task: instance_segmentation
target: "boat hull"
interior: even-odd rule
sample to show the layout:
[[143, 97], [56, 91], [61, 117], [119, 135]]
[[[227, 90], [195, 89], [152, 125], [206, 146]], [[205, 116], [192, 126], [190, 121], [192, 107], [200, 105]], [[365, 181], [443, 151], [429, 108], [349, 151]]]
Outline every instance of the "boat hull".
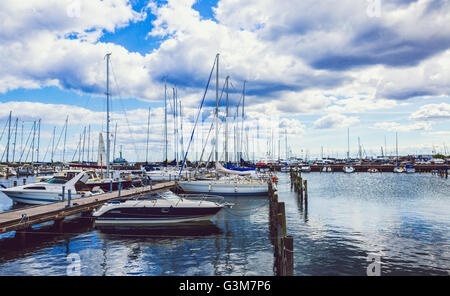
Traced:
[[243, 184], [223, 183], [216, 184], [212, 182], [188, 182], [178, 182], [178, 184], [184, 192], [191, 193], [203, 193], [221, 195], [253, 195], [257, 196], [262, 195], [268, 195], [268, 186], [264, 184], [265, 185], [253, 184]]
[[194, 207], [158, 206], [144, 206], [142, 207], [124, 207], [112, 208], [109, 210], [96, 217], [95, 224], [101, 226], [146, 226], [166, 224], [171, 224], [187, 222], [193, 222], [208, 221], [218, 212], [222, 209], [222, 206], [204, 207]]
[[[31, 192], [11, 191], [3, 190], [2, 192], [15, 202], [18, 203], [37, 205], [47, 204], [49, 203], [58, 202], [62, 200], [62, 194], [54, 192], [55, 193], [49, 192]], [[72, 194], [70, 199], [74, 199], [84, 196], [79, 194]], [[67, 200], [67, 195], [66, 198]]]

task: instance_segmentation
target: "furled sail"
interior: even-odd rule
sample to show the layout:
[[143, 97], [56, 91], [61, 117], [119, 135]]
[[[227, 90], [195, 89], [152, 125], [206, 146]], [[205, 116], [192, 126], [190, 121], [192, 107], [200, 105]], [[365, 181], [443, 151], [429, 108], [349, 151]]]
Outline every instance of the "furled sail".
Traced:
[[250, 175], [253, 173], [250, 171], [240, 171], [230, 170], [225, 168], [218, 162], [216, 162], [216, 172], [219, 173], [225, 174], [242, 175]]

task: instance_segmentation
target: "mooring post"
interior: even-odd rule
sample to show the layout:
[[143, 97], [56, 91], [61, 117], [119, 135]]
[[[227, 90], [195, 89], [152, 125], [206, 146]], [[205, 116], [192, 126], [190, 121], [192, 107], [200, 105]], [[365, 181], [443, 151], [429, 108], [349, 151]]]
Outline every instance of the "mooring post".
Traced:
[[65, 201], [65, 186], [62, 186], [62, 201]]
[[113, 190], [113, 182], [111, 179], [110, 184], [110, 192], [114, 191]]
[[17, 185], [17, 181], [15, 179], [13, 182], [13, 187], [16, 187]]
[[23, 178], [23, 185], [26, 185], [26, 178]]
[[307, 206], [308, 200], [308, 193], [307, 180], [304, 180], [304, 184], [305, 198], [305, 207]]
[[121, 184], [122, 185], [120, 181], [119, 180], [118, 187], [118, 195], [120, 198], [121, 192], [121, 186], [122, 188]]
[[287, 276], [293, 276], [294, 272], [294, 262], [293, 251], [294, 253], [293, 246], [293, 237], [291, 236], [285, 236], [284, 239], [284, 264], [285, 262], [284, 275]]
[[68, 189], [68, 202], [67, 207], [70, 207], [71, 205], [71, 189]]
[[152, 179], [150, 177], [150, 190], [152, 190]]

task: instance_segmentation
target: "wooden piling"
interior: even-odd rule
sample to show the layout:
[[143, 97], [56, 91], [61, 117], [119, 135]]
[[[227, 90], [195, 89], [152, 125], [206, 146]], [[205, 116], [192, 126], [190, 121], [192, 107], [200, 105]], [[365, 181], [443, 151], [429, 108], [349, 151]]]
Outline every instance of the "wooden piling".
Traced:
[[[276, 275], [280, 276], [293, 275], [293, 238], [286, 236], [286, 225], [285, 202], [278, 202], [278, 195], [275, 191], [273, 184], [270, 180], [268, 183], [269, 188], [269, 226], [270, 240], [274, 248], [274, 271]], [[294, 186], [298, 186], [298, 179], [297, 175], [292, 175], [293, 179], [292, 179]]]
[[293, 276], [294, 274], [294, 263], [293, 258], [294, 260], [293, 253], [294, 255], [293, 244], [293, 237], [291, 236], [284, 236], [283, 239], [283, 272], [282, 270], [283, 276]]

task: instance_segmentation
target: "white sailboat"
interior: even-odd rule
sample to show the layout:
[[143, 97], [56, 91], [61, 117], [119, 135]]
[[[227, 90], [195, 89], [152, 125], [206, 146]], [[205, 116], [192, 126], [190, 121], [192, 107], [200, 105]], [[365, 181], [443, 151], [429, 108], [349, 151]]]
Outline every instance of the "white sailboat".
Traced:
[[355, 172], [355, 168], [350, 164], [349, 157], [349, 128], [348, 130], [348, 144], [347, 159], [347, 163], [343, 168], [344, 173], [351, 173]]
[[[185, 192], [190, 193], [200, 193], [226, 195], [268, 195], [268, 183], [263, 179], [256, 179], [249, 176], [254, 173], [247, 171], [238, 171], [225, 169], [219, 162], [218, 157], [218, 138], [219, 134], [218, 125], [218, 107], [219, 103], [218, 90], [219, 66], [219, 53], [216, 56], [216, 97], [215, 120], [215, 141], [214, 150], [216, 170], [216, 179], [198, 180], [181, 180], [177, 182], [178, 186]], [[223, 177], [219, 177], [219, 175], [226, 175]]]
[[398, 156], [398, 140], [397, 131], [396, 133], [396, 166], [393, 170], [394, 173], [402, 173], [406, 172], [405, 168], [401, 166], [400, 165], [398, 161], [399, 161]]

